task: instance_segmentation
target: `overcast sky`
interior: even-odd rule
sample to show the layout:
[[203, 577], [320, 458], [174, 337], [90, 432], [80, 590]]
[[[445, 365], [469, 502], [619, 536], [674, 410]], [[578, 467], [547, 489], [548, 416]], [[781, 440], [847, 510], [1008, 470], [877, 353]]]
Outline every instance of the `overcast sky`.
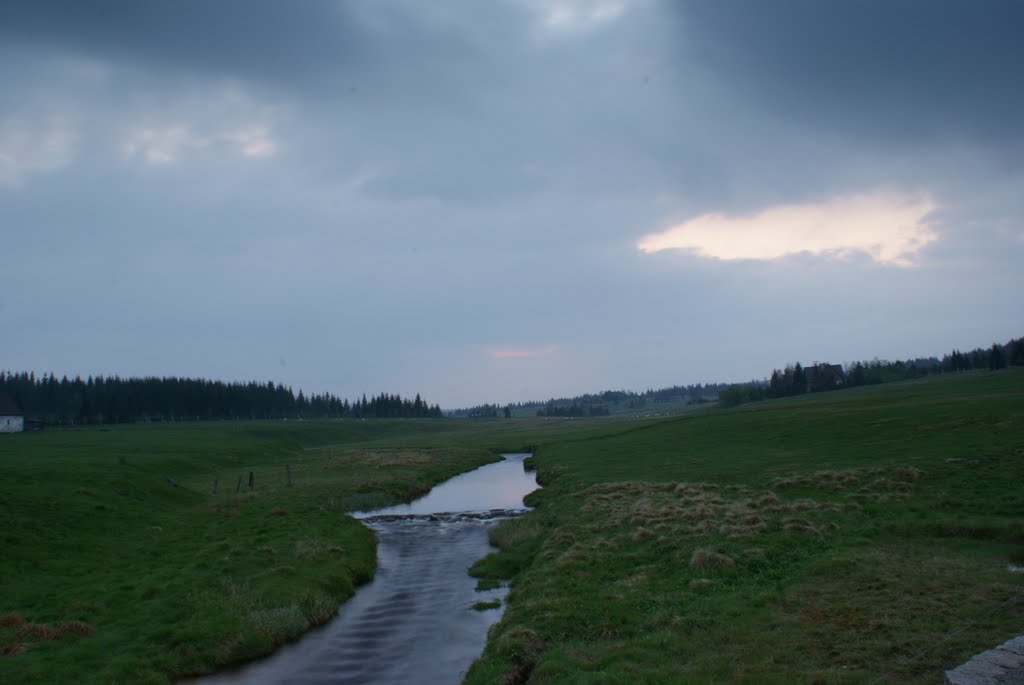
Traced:
[[1024, 335], [1024, 4], [1016, 0], [700, 1], [665, 0], [347, 0], [343, 1], [209, 0], [4, 0], [0, 10], [0, 368], [62, 374], [170, 375], [281, 382], [307, 392], [421, 394], [447, 408], [618, 389], [761, 378], [787, 363], [938, 355]]

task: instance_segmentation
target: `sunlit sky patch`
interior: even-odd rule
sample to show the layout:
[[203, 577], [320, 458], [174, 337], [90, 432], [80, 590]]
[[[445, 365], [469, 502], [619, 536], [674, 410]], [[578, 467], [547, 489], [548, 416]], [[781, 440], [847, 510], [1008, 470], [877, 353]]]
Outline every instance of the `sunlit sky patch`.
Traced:
[[878, 263], [904, 267], [912, 266], [923, 247], [939, 238], [929, 219], [938, 206], [930, 196], [879, 191], [871, 193], [837, 197], [821, 203], [781, 205], [767, 208], [752, 214], [736, 215], [721, 213], [703, 214], [659, 233], [652, 233], [641, 239], [637, 245], [640, 252], [651, 253], [667, 250], [683, 250], [701, 257], [729, 260], [770, 260], [800, 253], [805, 253], [830, 258], [842, 258], [857, 253], [866, 254]]

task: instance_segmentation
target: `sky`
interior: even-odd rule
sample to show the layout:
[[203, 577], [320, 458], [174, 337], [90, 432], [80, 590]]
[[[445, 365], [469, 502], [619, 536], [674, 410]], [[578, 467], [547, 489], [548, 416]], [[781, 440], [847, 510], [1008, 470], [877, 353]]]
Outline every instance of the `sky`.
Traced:
[[0, 368], [63, 375], [180, 376], [279, 382], [306, 392], [420, 394], [446, 408], [544, 399], [587, 392], [763, 378], [786, 364], [940, 355], [1024, 336], [1024, 40], [1024, 4], [1013, 0], [773, 0], [437, 0], [175, 0], [4, 0], [0, 13]]

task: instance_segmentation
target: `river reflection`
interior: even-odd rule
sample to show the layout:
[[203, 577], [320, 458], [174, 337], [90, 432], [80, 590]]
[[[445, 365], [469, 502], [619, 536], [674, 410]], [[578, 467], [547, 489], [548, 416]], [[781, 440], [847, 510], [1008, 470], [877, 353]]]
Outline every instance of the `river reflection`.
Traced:
[[[312, 630], [296, 643], [285, 646], [267, 658], [227, 672], [189, 682], [199, 685], [283, 684], [308, 685], [397, 685], [458, 683], [485, 645], [487, 629], [500, 618], [501, 609], [473, 610], [473, 603], [503, 598], [506, 588], [475, 592], [476, 581], [465, 573], [473, 562], [493, 550], [487, 542], [487, 529], [494, 521], [442, 517], [437, 521], [417, 519], [366, 522], [378, 535], [378, 568], [373, 580], [359, 589], [328, 625]], [[537, 488], [533, 473], [524, 473], [522, 463], [527, 454], [517, 454], [441, 483], [427, 495], [412, 504], [353, 514], [359, 516], [435, 514], [441, 512], [481, 512], [497, 509], [522, 509], [524, 495]]]
[[479, 512], [494, 509], [518, 509], [523, 507], [523, 497], [537, 488], [535, 475], [524, 471], [522, 462], [530, 454], [509, 454], [504, 456], [505, 460], [456, 476], [434, 488], [430, 493], [411, 503], [364, 512], [353, 512], [353, 516], [360, 518], [382, 515], [421, 515], [444, 512]]

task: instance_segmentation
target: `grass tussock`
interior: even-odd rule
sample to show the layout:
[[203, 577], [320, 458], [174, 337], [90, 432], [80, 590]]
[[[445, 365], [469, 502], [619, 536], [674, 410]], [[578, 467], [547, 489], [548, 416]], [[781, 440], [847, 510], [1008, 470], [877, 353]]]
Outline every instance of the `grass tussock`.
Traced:
[[718, 570], [728, 568], [734, 565], [735, 561], [729, 556], [707, 548], [697, 548], [693, 552], [690, 558], [689, 563], [690, 567], [699, 570]]
[[501, 606], [501, 600], [497, 599], [489, 601], [480, 601], [476, 602], [472, 605], [472, 609], [476, 611], [483, 611], [500, 608]]
[[539, 540], [547, 532], [547, 528], [540, 519], [526, 516], [506, 519], [491, 528], [488, 532], [488, 537], [490, 544], [501, 549], [513, 548]]
[[498, 682], [502, 685], [524, 685], [529, 679], [537, 664], [538, 659], [544, 648], [544, 642], [534, 630], [527, 628], [513, 628], [500, 636], [494, 646], [494, 651], [501, 658], [512, 666], [502, 673]]
[[341, 555], [344, 551], [341, 547], [327, 540], [321, 539], [306, 539], [295, 542], [294, 551], [295, 556], [306, 561], [314, 561], [324, 556]]

